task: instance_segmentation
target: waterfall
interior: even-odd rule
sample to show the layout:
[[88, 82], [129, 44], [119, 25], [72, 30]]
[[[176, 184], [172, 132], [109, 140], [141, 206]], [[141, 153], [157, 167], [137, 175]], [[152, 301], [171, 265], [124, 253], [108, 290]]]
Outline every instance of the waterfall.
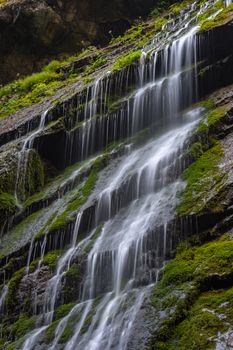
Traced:
[[[135, 335], [133, 331], [138, 314], [158, 279], [159, 273], [174, 249], [177, 241], [175, 229], [172, 225], [178, 200], [177, 193], [184, 188], [184, 182], [179, 178], [186, 166], [186, 151], [187, 141], [201, 117], [202, 109], [196, 108], [190, 111], [185, 111], [198, 97], [196, 81], [197, 32], [199, 27], [195, 25], [193, 15], [196, 10], [196, 4], [189, 6], [189, 14], [181, 17], [178, 27], [169, 38], [165, 33], [160, 39], [156, 36], [149, 46], [144, 48], [137, 73], [137, 88], [128, 96], [125, 108], [116, 112], [108, 118], [106, 105], [112, 83], [110, 74], [104, 84], [101, 78], [96, 80], [95, 84], [87, 90], [85, 105], [84, 116], [77, 115], [77, 121], [81, 122], [79, 138], [74, 148], [79, 150], [81, 160], [86, 159], [95, 151], [101, 150], [109, 141], [117, 139], [115, 133], [129, 139], [140, 131], [149, 127], [153, 136], [145, 143], [122, 157], [118, 163], [109, 168], [107, 173], [102, 172], [103, 181], [98, 183], [92, 199], [95, 204], [95, 223], [84, 240], [78, 241], [83, 213], [83, 207], [77, 215], [70, 248], [59, 258], [54, 276], [49, 281], [45, 295], [42, 326], [34, 331], [25, 342], [22, 350], [34, 350], [38, 339], [52, 322], [62, 286], [62, 282], [75, 257], [86, 248], [98, 229], [99, 234], [87, 255], [86, 268], [80, 299], [67, 315], [60, 320], [55, 330], [55, 338], [48, 348], [52, 350], [59, 348], [58, 343], [63, 331], [69, 324], [70, 319], [78, 315], [71, 337], [64, 347], [65, 350], [123, 350], [129, 349], [129, 343]], [[138, 342], [138, 349], [144, 347], [143, 339]], [[166, 26], [175, 25], [172, 19]], [[106, 103], [98, 105], [99, 98]]]
[[225, 0], [225, 6], [227, 7], [231, 5], [232, 4], [232, 0]]
[[8, 285], [5, 285], [2, 290], [0, 294], [0, 315], [2, 315], [4, 313], [5, 305], [6, 300], [8, 291]]

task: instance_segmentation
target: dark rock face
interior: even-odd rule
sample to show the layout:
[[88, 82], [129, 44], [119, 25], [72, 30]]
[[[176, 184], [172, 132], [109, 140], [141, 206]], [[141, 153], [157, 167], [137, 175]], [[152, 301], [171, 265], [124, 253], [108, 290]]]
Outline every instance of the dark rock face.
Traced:
[[[1, 49], [0, 66], [0, 83], [5, 83], [21, 75], [30, 74], [40, 68], [50, 60], [60, 54], [76, 52], [83, 47], [90, 45], [100, 45], [105, 43], [114, 35], [120, 34], [128, 28], [132, 19], [146, 14], [157, 3], [152, 0], [135, 0], [131, 1], [121, 0], [114, 0], [110, 2], [106, 0], [97, 1], [95, 0], [71, 0], [67, 1], [55, 0], [45, 0], [41, 1], [29, 0], [22, 0], [12, 3], [11, 2], [0, 9], [0, 45]], [[112, 30], [112, 34], [108, 33]]]

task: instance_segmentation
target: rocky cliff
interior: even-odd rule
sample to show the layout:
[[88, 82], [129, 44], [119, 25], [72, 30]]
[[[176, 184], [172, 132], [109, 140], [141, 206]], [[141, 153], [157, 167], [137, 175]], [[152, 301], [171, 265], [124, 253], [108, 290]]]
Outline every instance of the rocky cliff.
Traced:
[[0, 83], [5, 83], [38, 70], [41, 68], [53, 58], [67, 56], [91, 45], [103, 45], [110, 41], [112, 37], [122, 34], [130, 25], [134, 19], [140, 16], [145, 16], [157, 3], [152, 0], [143, 0], [123, 1], [115, 0], [110, 2], [105, 0], [99, 1], [88, 0], [62, 1], [35, 1], [28, 0], [24, 1], [5, 1], [0, 4], [0, 45], [1, 49], [0, 66]]
[[[64, 61], [53, 61], [39, 73], [4, 86], [0, 90], [1, 105], [0, 134], [0, 227], [1, 231], [0, 262], [0, 293], [1, 348], [8, 349], [103, 349], [111, 347], [115, 349], [232, 349], [233, 320], [232, 315], [233, 263], [232, 251], [233, 121], [233, 25], [233, 4], [202, 2], [176, 4], [159, 16], [157, 12], [128, 30], [125, 34], [112, 40], [108, 46], [97, 50], [89, 49]], [[130, 16], [124, 14], [126, 3], [116, 3], [117, 8], [108, 20], [112, 23], [124, 19], [128, 24], [132, 17], [143, 14], [141, 7], [134, 6]], [[98, 27], [100, 17], [109, 15], [96, 11]], [[52, 49], [50, 38], [46, 35], [46, 44]], [[2, 11], [7, 11], [14, 6], [9, 3]], [[65, 9], [62, 16], [68, 16], [69, 10]], [[62, 4], [46, 4], [52, 8]], [[72, 35], [66, 43], [70, 48]]]

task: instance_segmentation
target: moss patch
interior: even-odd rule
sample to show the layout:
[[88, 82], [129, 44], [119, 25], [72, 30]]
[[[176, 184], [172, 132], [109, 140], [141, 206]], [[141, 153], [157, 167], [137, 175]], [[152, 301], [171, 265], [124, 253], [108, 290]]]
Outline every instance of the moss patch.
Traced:
[[[182, 177], [186, 184], [186, 188], [179, 194], [181, 201], [177, 208], [177, 213], [181, 215], [186, 215], [200, 212], [208, 208], [208, 206], [212, 204], [208, 201], [214, 193], [218, 192], [224, 180], [224, 175], [219, 167], [219, 163], [224, 154], [221, 146], [221, 142], [217, 140], [222, 131], [222, 122], [227, 113], [225, 107], [215, 108], [214, 102], [210, 99], [203, 102], [201, 104], [206, 110], [206, 115], [204, 120], [198, 126], [194, 133], [194, 141], [189, 145], [188, 153], [196, 160], [183, 172]], [[214, 211], [222, 209], [216, 206], [210, 209]]]
[[64, 212], [60, 215], [57, 218], [51, 226], [49, 230], [49, 232], [53, 232], [58, 230], [62, 228], [68, 224], [69, 222], [73, 220], [71, 216], [73, 212], [75, 212], [84, 204], [94, 188], [96, 182], [98, 178], [98, 174], [102, 167], [103, 167], [103, 163], [105, 159], [105, 156], [100, 156], [94, 163], [91, 171], [90, 174], [87, 179], [83, 185], [77, 192], [75, 196], [75, 198], [71, 199]]
[[117, 61], [113, 64], [112, 69], [113, 72], [119, 71], [135, 63], [136, 62], [138, 62], [141, 56], [141, 51], [135, 51], [137, 52], [133, 52], [120, 57]]
[[61, 253], [60, 251], [52, 251], [48, 253], [44, 256], [43, 263], [48, 266], [49, 266], [51, 270], [55, 269], [57, 261]]
[[23, 336], [28, 332], [32, 330], [35, 326], [36, 321], [36, 317], [32, 317], [30, 318], [25, 314], [21, 315], [20, 315], [18, 320], [13, 324], [12, 331], [13, 336], [17, 339], [21, 338]]
[[[182, 176], [185, 181], [186, 181], [187, 185], [184, 191], [180, 194], [182, 199], [180, 204], [178, 205], [177, 210], [178, 214], [183, 215], [193, 213], [197, 213], [204, 209], [209, 196], [216, 192], [222, 182], [222, 175], [220, 170], [218, 166], [219, 161], [223, 155], [222, 149], [220, 143], [217, 143], [216, 145], [202, 154], [197, 161], [190, 165], [184, 172]], [[201, 153], [201, 150], [198, 151]]]
[[14, 274], [10, 280], [8, 286], [7, 300], [6, 301], [7, 309], [10, 310], [15, 307], [14, 306], [15, 294], [16, 294], [17, 288], [25, 272], [25, 268], [23, 268], [14, 273]]
[[59, 320], [55, 320], [57, 321], [52, 322], [52, 324], [47, 328], [43, 337], [43, 342], [47, 344], [50, 344], [53, 340], [55, 336], [55, 331], [59, 323]]
[[183, 243], [179, 248], [175, 259], [165, 267], [161, 280], [153, 291], [152, 302], [157, 309], [162, 309], [166, 316], [161, 322], [159, 329], [156, 333], [151, 345], [150, 349], [170, 350], [177, 349], [182, 350], [189, 349], [193, 350], [200, 349], [200, 350], [213, 349], [219, 332], [225, 332], [233, 321], [233, 288], [214, 290], [214, 286], [210, 285], [202, 291], [204, 281], [209, 280], [211, 276], [230, 276], [233, 271], [233, 243], [227, 234], [216, 241], [210, 242], [198, 247], [191, 246], [187, 243]]
[[3, 224], [4, 222], [7, 218], [15, 213], [17, 209], [16, 201], [14, 196], [8, 193], [2, 192], [0, 192], [0, 224]]
[[74, 306], [76, 304], [72, 303], [68, 303], [70, 304], [64, 304], [57, 308], [55, 312], [55, 320], [61, 319], [62, 318], [66, 316], [71, 310]]
[[[233, 4], [232, 4], [227, 7], [228, 8], [223, 9], [220, 13], [213, 18], [208, 19], [206, 16], [199, 17], [199, 21], [201, 20], [200, 32], [204, 32], [212, 29], [215, 27], [225, 23], [227, 20], [233, 16]], [[214, 12], [215, 12], [219, 9], [223, 8], [223, 3], [222, 1], [218, 1], [215, 5]]]

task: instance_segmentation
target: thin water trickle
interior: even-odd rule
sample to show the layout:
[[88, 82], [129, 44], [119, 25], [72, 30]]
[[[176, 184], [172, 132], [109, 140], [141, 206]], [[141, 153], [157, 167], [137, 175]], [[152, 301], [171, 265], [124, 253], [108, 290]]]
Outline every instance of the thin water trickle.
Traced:
[[5, 285], [2, 290], [0, 294], [0, 315], [4, 313], [5, 309], [5, 305], [8, 292], [8, 285]]

